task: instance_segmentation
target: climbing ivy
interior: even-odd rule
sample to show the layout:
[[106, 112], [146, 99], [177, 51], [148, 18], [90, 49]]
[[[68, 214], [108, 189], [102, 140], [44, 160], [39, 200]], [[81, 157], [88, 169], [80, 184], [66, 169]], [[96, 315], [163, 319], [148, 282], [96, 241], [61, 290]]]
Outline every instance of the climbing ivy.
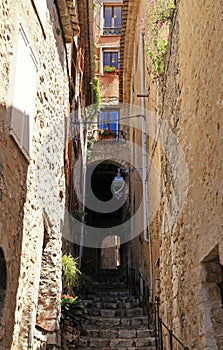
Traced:
[[94, 94], [94, 102], [98, 107], [98, 109], [100, 109], [101, 99], [100, 92], [99, 79], [100, 78], [96, 77], [94, 79], [94, 88], [93, 86]]
[[140, 31], [144, 37], [145, 46], [145, 50], [149, 57], [150, 58], [152, 70], [154, 75], [158, 77], [162, 75], [164, 71], [165, 63], [165, 57], [167, 52], [167, 48], [169, 29], [172, 23], [172, 17], [173, 11], [175, 7], [174, 0], [150, 0], [147, 10], [147, 16], [140, 19]]

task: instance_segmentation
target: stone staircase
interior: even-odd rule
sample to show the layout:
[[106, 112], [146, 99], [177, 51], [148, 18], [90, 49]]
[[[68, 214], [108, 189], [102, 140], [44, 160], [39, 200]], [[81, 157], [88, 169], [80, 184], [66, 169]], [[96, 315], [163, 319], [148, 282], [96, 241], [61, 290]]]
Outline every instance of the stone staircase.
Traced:
[[152, 331], [148, 329], [148, 317], [143, 315], [143, 309], [138, 301], [131, 293], [124, 283], [119, 283], [115, 282], [111, 283], [97, 283], [95, 282], [92, 287], [92, 291], [84, 302], [86, 311], [86, 319], [83, 324], [83, 334], [80, 338], [80, 343], [78, 348], [81, 350], [93, 349], [104, 350], [155, 350], [155, 342]]

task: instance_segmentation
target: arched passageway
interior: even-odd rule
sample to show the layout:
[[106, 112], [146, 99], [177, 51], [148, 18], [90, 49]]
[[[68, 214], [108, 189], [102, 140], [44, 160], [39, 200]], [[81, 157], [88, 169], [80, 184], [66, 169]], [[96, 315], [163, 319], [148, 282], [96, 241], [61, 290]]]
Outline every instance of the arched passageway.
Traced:
[[[92, 275], [106, 269], [109, 270], [107, 274], [112, 273], [112, 270], [120, 270], [125, 267], [127, 249], [126, 248], [126, 244], [122, 244], [121, 240], [118, 234], [109, 234], [109, 229], [113, 227], [118, 227], [125, 221], [129, 207], [128, 199], [126, 200], [120, 201], [120, 199], [114, 199], [114, 196], [112, 192], [112, 183], [117, 174], [119, 166], [111, 161], [105, 161], [96, 165], [93, 171], [89, 166], [88, 172], [92, 175], [87, 177], [88, 181], [90, 184], [90, 188], [96, 200], [99, 200], [102, 205], [103, 210], [103, 201], [107, 205], [112, 200], [117, 201], [117, 205], [111, 206], [111, 209], [104, 212], [98, 211], [95, 205], [95, 211], [92, 207], [89, 209], [86, 203], [86, 221], [87, 225], [95, 228], [95, 240], [98, 240], [96, 248], [84, 247], [82, 268], [87, 273]], [[122, 174], [127, 183], [126, 175]], [[97, 233], [97, 228], [100, 230], [100, 234]], [[93, 199], [90, 203], [94, 203]]]

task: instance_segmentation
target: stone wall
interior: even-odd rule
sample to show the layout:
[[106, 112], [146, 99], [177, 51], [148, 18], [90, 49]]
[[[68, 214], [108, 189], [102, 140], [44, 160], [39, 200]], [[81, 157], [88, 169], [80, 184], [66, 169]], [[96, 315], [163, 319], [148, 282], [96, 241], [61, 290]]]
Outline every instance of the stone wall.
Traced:
[[162, 187], [161, 209], [162, 219], [161, 266], [160, 272], [161, 282], [161, 309], [163, 320], [190, 349], [203, 350], [222, 349], [223, 344], [222, 329], [223, 315], [221, 295], [218, 284], [223, 278], [221, 268], [223, 262], [222, 249], [222, 123], [222, 82], [218, 75], [222, 68], [222, 47], [220, 42], [223, 34], [222, 25], [222, 1], [178, 1], [170, 43], [170, 49], [166, 63], [166, 72], [163, 91], [162, 119], [166, 126], [161, 132], [161, 137], [163, 148], [161, 159], [162, 171], [161, 175]]
[[[218, 73], [222, 71], [222, 6], [221, 1], [194, 1], [177, 1], [169, 43], [164, 79], [157, 80], [152, 77], [146, 55], [145, 56], [145, 93], [149, 92], [149, 97], [146, 101], [147, 119], [147, 152], [150, 164], [155, 165], [156, 174], [148, 173], [150, 233], [152, 241], [153, 279], [161, 278], [161, 288], [155, 288], [155, 280], [153, 286], [157, 295], [161, 290], [161, 315], [163, 320], [190, 349], [222, 349], [222, 300], [219, 285], [223, 279], [222, 270], [222, 110], [222, 83]], [[141, 101], [136, 94], [141, 92], [140, 75], [142, 67], [139, 52], [139, 33], [135, 28], [138, 19], [146, 17], [146, 1], [134, 2], [126, 1], [124, 5], [121, 44], [120, 101], [140, 105]], [[141, 237], [134, 239], [132, 253], [135, 267], [142, 270], [145, 276], [150, 277], [149, 245]], [[132, 141], [140, 143], [140, 137], [132, 132]], [[130, 16], [130, 8], [135, 7]], [[167, 337], [164, 332], [165, 342]]]
[[[7, 288], [0, 332], [0, 346], [4, 349], [39, 349], [46, 341], [48, 332], [55, 332], [59, 327], [61, 279], [61, 235], [64, 213], [64, 163], [63, 159], [64, 147], [64, 120], [67, 115], [67, 108], [69, 100], [68, 80], [66, 62], [66, 54], [57, 14], [53, 1], [47, 1], [45, 11], [47, 20], [41, 22], [36, 13], [31, 1], [22, 1], [0, 0], [1, 45], [0, 80], [1, 78], [0, 141], [1, 148], [0, 157], [0, 198], [1, 204], [0, 245], [5, 255], [7, 274]], [[32, 152], [28, 161], [10, 134], [11, 103], [13, 94], [17, 41], [19, 28], [21, 24], [28, 39], [37, 63], [37, 78], [35, 108], [32, 143]], [[36, 323], [38, 327], [38, 337], [35, 328]], [[24, 76], [26, 71], [24, 66]]]

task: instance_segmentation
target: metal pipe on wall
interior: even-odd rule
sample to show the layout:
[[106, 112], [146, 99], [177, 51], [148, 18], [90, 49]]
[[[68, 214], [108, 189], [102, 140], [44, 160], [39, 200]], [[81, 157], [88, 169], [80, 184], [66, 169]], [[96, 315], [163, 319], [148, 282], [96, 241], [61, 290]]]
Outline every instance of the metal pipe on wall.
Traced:
[[150, 303], [153, 299], [153, 274], [152, 257], [152, 253], [151, 238], [149, 228], [149, 219], [148, 215], [149, 211], [148, 198], [148, 182], [147, 175], [148, 171], [147, 146], [147, 132], [146, 117], [146, 113], [145, 98], [146, 96], [144, 92], [145, 88], [145, 72], [144, 49], [144, 40], [143, 35], [144, 34], [140, 33], [139, 51], [140, 61], [140, 68], [141, 66], [140, 75], [140, 82], [141, 94], [136, 95], [141, 98], [141, 102], [142, 112], [144, 116], [142, 119], [142, 170], [143, 192], [143, 207], [144, 213], [143, 217], [144, 223], [144, 239], [149, 245], [149, 251], [150, 273]]

